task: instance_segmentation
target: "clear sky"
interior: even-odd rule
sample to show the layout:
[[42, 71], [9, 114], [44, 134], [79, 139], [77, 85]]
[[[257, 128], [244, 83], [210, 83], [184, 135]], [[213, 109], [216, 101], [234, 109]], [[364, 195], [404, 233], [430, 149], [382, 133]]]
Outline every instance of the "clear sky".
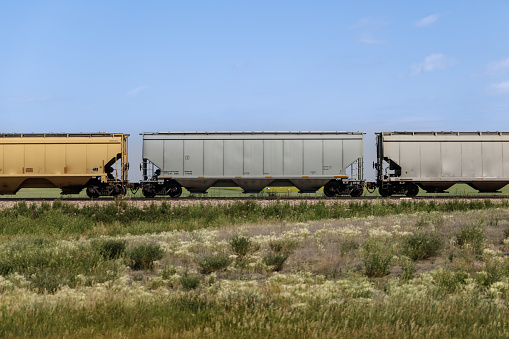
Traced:
[[175, 131], [300, 131], [365, 131], [366, 164], [374, 160], [374, 132], [402, 130], [509, 130], [509, 0], [425, 1], [264, 1], [44, 1], [5, 0], [0, 3], [0, 132], [122, 132], [131, 134], [131, 169], [141, 161], [140, 132]]

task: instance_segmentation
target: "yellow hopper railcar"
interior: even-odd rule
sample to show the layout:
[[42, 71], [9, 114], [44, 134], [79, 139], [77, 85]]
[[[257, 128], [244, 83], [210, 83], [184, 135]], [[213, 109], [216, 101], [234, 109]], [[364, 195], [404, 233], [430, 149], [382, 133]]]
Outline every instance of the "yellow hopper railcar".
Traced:
[[82, 133], [76, 134], [69, 134], [57, 133], [55, 134], [0, 134], [0, 194], [15, 194], [20, 188], [60, 188], [63, 194], [79, 194], [85, 187], [88, 197], [95, 198], [102, 196], [115, 196], [125, 194], [128, 183], [127, 178], [127, 144], [128, 134], [105, 133], [89, 134]]

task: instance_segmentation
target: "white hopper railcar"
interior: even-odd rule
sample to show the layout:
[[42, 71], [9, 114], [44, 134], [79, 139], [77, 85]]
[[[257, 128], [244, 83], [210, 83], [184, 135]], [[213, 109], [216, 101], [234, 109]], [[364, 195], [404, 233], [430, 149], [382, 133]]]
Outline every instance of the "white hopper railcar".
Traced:
[[357, 132], [169, 132], [161, 133], [143, 133], [142, 191], [145, 197], [153, 197], [157, 195], [181, 196], [183, 186], [192, 193], [205, 193], [211, 187], [241, 187], [245, 193], [259, 192], [268, 186], [295, 186], [303, 193], [312, 193], [324, 186], [324, 193], [328, 196], [347, 194], [358, 196], [362, 195], [364, 185], [363, 168], [363, 133]]
[[389, 196], [393, 194], [405, 194], [409, 196], [416, 196], [420, 188], [430, 192], [442, 193], [454, 184], [465, 183], [481, 192], [495, 192], [509, 184], [509, 132], [386, 132], [376, 133], [377, 139], [377, 161], [375, 165], [377, 172], [377, 185], [382, 196]]

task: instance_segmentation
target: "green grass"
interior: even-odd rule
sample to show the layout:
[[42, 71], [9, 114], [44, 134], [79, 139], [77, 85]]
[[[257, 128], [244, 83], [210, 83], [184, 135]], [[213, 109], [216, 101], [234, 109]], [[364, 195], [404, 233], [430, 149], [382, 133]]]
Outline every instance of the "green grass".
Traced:
[[9, 305], [0, 304], [0, 337], [28, 336], [33, 337], [52, 337], [69, 336], [87, 337], [102, 336], [143, 338], [182, 337], [186, 338], [207, 337], [242, 338], [265, 337], [285, 338], [296, 337], [328, 338], [333, 337], [380, 337], [381, 332], [386, 338], [483, 338], [487, 337], [498, 338], [506, 337], [509, 330], [507, 311], [492, 302], [481, 297], [470, 297], [461, 293], [448, 294], [447, 298], [437, 299], [430, 297], [421, 299], [405, 298], [395, 298], [385, 301], [365, 302], [356, 298], [345, 298], [336, 303], [309, 302], [306, 307], [294, 307], [276, 294], [259, 300], [253, 295], [238, 296], [225, 300], [211, 296], [204, 296], [194, 291], [199, 281], [195, 278], [189, 285], [188, 289], [193, 291], [167, 295], [156, 293], [143, 295], [135, 293], [129, 296], [129, 302], [121, 298], [128, 296], [120, 292], [110, 292], [109, 296], [96, 295], [90, 302], [71, 303], [72, 298], [62, 298], [57, 308], [50, 297], [35, 304], [22, 304], [14, 308]]
[[320, 201], [313, 203], [304, 202], [297, 204], [281, 201], [276, 201], [265, 206], [254, 201], [236, 202], [225, 205], [202, 204], [182, 206], [173, 206], [169, 203], [152, 204], [145, 208], [138, 208], [125, 201], [116, 201], [103, 206], [93, 205], [80, 207], [57, 200], [53, 204], [43, 203], [38, 207], [34, 204], [29, 206], [24, 202], [17, 203], [15, 207], [0, 210], [0, 236], [21, 235], [36, 235], [51, 234], [64, 236], [83, 234], [88, 236], [103, 235], [139, 234], [177, 230], [190, 230], [209, 227], [247, 223], [293, 221], [302, 221], [374, 216], [376, 217], [389, 215], [439, 211], [446, 212], [509, 207], [509, 201], [494, 203], [489, 200], [463, 201], [458, 200], [441, 202], [427, 201], [405, 201], [397, 203], [389, 201], [371, 202], [351, 202], [347, 204], [331, 204], [326, 201]]
[[[328, 201], [290, 203], [276, 200], [269, 204], [248, 201], [219, 206], [205, 203], [194, 206], [173, 206], [166, 202], [138, 208], [125, 201], [115, 201], [105, 206], [91, 206], [82, 208], [57, 200], [54, 204], [44, 203], [39, 207], [22, 202], [11, 208], [0, 210], [0, 337], [50, 337], [203, 338], [303, 337], [318, 338], [365, 337], [414, 338], [506, 337], [509, 332], [509, 259], [504, 253], [509, 249], [503, 242], [509, 222], [509, 202], [451, 201], [438, 203], [425, 201], [332, 203]], [[481, 236], [469, 228], [483, 226], [480, 252], [468, 245]], [[437, 253], [426, 245], [439, 242], [427, 232], [436, 232], [444, 241]]]

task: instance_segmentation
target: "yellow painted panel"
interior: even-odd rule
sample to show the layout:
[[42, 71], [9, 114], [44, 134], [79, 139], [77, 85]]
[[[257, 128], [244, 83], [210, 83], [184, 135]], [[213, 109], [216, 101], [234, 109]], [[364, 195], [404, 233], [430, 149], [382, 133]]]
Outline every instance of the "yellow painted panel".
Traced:
[[41, 144], [26, 144], [25, 147], [25, 174], [28, 175], [42, 174], [46, 173], [45, 168], [45, 145]]
[[86, 152], [87, 144], [68, 144], [66, 150], [66, 164], [67, 174], [86, 174]]
[[24, 145], [17, 145], [14, 144], [10, 145], [4, 145], [4, 175], [23, 175], [24, 169]]
[[[117, 155], [122, 152], [121, 151], [121, 144], [112, 144], [108, 145], [108, 159], [116, 159]], [[121, 172], [121, 162], [119, 161], [114, 160], [114, 162], [111, 167], [112, 167], [114, 171], [113, 174], [116, 178]]]
[[110, 160], [107, 154], [107, 145], [101, 144], [92, 144], [87, 146], [87, 173], [92, 174], [103, 174], [104, 170], [103, 166]]
[[3, 155], [4, 151], [3, 153], [4, 146], [2, 145], [0, 145], [0, 175], [4, 174], [3, 173]]
[[109, 145], [108, 146], [108, 157], [109, 159], [116, 158], [117, 156], [117, 154], [121, 153], [121, 144], [111, 144]]
[[66, 154], [65, 150], [67, 145], [57, 144], [46, 144], [46, 157], [45, 161], [46, 167], [46, 173], [51, 174], [66, 174]]

